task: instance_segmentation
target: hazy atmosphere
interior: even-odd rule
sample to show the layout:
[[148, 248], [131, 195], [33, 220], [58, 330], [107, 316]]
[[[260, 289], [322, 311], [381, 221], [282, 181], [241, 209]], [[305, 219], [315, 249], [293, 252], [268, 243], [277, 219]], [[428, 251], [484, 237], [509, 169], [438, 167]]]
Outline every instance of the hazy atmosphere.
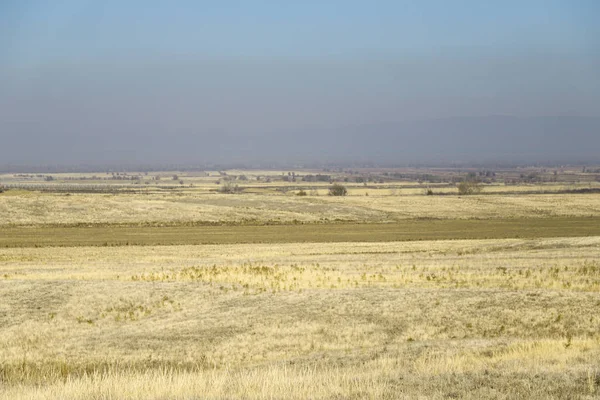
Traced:
[[412, 163], [491, 162], [598, 162], [600, 144], [600, 7], [596, 1], [456, 2], [435, 1], [177, 2], [7, 1], [0, 3], [0, 165], [201, 163], [338, 162]]
[[600, 399], [600, 0], [276, 1], [0, 0], [0, 399], [23, 400], [223, 400], [363, 400]]

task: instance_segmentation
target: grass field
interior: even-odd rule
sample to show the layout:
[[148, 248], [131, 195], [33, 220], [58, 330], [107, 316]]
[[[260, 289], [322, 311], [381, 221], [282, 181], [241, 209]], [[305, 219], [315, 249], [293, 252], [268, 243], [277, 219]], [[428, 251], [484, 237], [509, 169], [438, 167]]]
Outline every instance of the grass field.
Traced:
[[4, 276], [0, 283], [0, 327], [1, 375], [6, 398], [216, 398], [231, 397], [254, 398], [400, 398], [484, 398], [594, 398], [600, 389], [600, 316], [600, 238], [473, 240], [405, 242], [176, 246], [138, 247], [17, 248], [0, 250]]
[[368, 195], [341, 197], [315, 196], [299, 197], [283, 193], [227, 195], [197, 192], [154, 194], [58, 194], [10, 190], [0, 195], [0, 399], [188, 399], [192, 398], [303, 399], [415, 398], [594, 399], [600, 395], [600, 194], [561, 194], [460, 196], [390, 195], [384, 187]]
[[270, 243], [311, 242], [315, 243], [340, 242], [378, 242], [424, 240], [529, 238], [596, 236], [600, 235], [600, 217], [555, 217], [551, 218], [488, 219], [482, 220], [406, 220], [401, 222], [362, 224], [348, 223], [276, 225], [187, 225], [178, 224], [162, 226], [133, 226], [127, 225], [51, 226], [4, 227], [0, 233], [0, 247], [100, 246], [218, 244], [247, 243]]
[[387, 190], [382, 189], [369, 196], [349, 196], [345, 197], [243, 194], [239, 195], [209, 194], [96, 194], [67, 194], [9, 191], [0, 195], [0, 226], [74, 225], [107, 224], [155, 225], [166, 224], [278, 224], [343, 222], [376, 223], [404, 221], [408, 219], [491, 219], [515, 218], [582, 217], [600, 217], [600, 194], [556, 194], [457, 196], [429, 196], [419, 195], [393, 196], [376, 194]]

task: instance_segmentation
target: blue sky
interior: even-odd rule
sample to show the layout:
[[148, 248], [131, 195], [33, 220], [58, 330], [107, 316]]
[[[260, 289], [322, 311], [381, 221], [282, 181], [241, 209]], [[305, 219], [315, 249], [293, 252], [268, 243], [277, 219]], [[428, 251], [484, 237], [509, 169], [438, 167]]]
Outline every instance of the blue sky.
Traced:
[[532, 51], [557, 53], [598, 53], [600, 44], [600, 4], [596, 1], [558, 1], [554, 0], [504, 1], [276, 1], [87, 1], [5, 1], [0, 4], [1, 47], [3, 62], [21, 66], [41, 65], [92, 60], [111, 62], [168, 56], [190, 58], [247, 58], [251, 59], [363, 57], [401, 57], [406, 54], [428, 54], [446, 51], [468, 52], [479, 49], [507, 53], [519, 51]]
[[288, 134], [295, 132], [343, 129], [357, 125], [460, 116], [512, 115], [517, 116], [600, 116], [600, 2], [592, 0], [452, 1], [134, 1], [32, 1], [0, 0], [0, 136], [66, 140], [104, 137], [137, 140], [164, 135], [183, 137], [222, 134], [245, 136]]

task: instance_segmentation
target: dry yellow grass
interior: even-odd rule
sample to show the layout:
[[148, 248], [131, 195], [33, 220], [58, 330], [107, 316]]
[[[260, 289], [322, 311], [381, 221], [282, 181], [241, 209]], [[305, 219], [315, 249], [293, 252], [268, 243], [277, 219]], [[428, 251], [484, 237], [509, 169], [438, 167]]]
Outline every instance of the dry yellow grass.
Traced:
[[0, 195], [0, 225], [120, 223], [133, 224], [149, 222], [183, 223], [192, 222], [233, 223], [283, 223], [298, 222], [311, 223], [337, 220], [357, 222], [386, 222], [417, 218], [452, 219], [529, 218], [540, 218], [556, 216], [600, 216], [600, 194], [566, 194], [517, 196], [505, 195], [466, 196], [350, 196], [342, 198], [328, 196], [308, 197], [250, 194], [238, 195], [182, 193], [178, 194], [121, 194], [117, 195], [99, 194], [75, 194], [71, 195], [27, 192], [14, 195], [9, 191]]
[[[33, 399], [298, 398], [418, 398], [427, 399], [534, 398], [599, 398], [600, 390], [600, 237], [392, 242], [386, 233], [385, 242], [240, 244], [239, 231], [231, 230], [234, 244], [145, 246], [77, 247], [68, 235], [56, 242], [67, 247], [28, 248], [16, 237], [13, 248], [0, 248], [0, 399]], [[577, 217], [600, 216], [599, 194], [425, 196], [418, 182], [395, 189], [385, 184], [349, 185], [349, 197], [324, 197], [329, 183], [319, 183], [319, 196], [297, 197], [293, 190], [300, 183], [256, 182], [256, 174], [278, 176], [284, 171], [227, 171], [233, 175], [247, 173], [252, 194], [228, 195], [213, 193], [219, 172], [206, 174], [180, 175], [187, 185], [169, 194], [156, 187], [147, 194], [53, 194], [11, 190], [0, 195], [0, 228], [7, 232], [58, 232], [52, 225], [108, 224], [107, 231], [122, 229], [115, 225], [132, 225], [135, 237], [158, 231], [169, 234], [162, 224], [217, 223], [230, 224], [360, 222], [400, 222], [417, 219], [486, 219], [487, 224], [471, 220], [483, 233], [509, 218], [521, 229], [520, 221], [545, 222], [560, 216], [572, 225]], [[489, 186], [485, 192], [559, 189], [557, 185], [505, 187]], [[87, 175], [63, 174], [55, 178], [69, 182]], [[573, 234], [591, 235], [587, 226]], [[59, 228], [81, 232], [100, 232], [76, 228]], [[169, 181], [171, 173], [163, 173], [160, 182]], [[326, 226], [309, 225], [314, 232]], [[346, 230], [349, 224], [331, 226]]]
[[0, 249], [0, 396], [13, 399], [210, 398], [473, 398], [596, 398], [600, 392], [600, 246], [600, 237], [575, 238], [366, 243], [339, 243], [133, 247], [24, 248]]

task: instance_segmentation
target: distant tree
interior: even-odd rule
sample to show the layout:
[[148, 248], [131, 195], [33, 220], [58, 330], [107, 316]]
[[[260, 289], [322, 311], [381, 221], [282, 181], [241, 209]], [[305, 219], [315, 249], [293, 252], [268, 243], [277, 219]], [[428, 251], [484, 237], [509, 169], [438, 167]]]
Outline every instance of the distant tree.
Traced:
[[54, 179], [54, 177], [50, 175], [46, 176], [45, 176], [44, 180], [47, 181], [53, 181]]
[[175, 174], [172, 176], [172, 180], [179, 180], [179, 178], [177, 174]]
[[299, 196], [307, 196], [307, 192], [303, 190], [301, 190], [297, 192], [296, 195]]
[[460, 195], [468, 195], [477, 194], [481, 192], [483, 188], [483, 186], [478, 182], [474, 180], [465, 180], [457, 184], [459, 196]]
[[226, 180], [220, 188], [219, 190], [221, 193], [230, 194], [237, 193], [241, 191], [241, 190], [238, 185], [229, 180]]
[[329, 193], [327, 193], [331, 196], [346, 196], [347, 194], [347, 190], [345, 186], [338, 184], [333, 184], [329, 189]]

